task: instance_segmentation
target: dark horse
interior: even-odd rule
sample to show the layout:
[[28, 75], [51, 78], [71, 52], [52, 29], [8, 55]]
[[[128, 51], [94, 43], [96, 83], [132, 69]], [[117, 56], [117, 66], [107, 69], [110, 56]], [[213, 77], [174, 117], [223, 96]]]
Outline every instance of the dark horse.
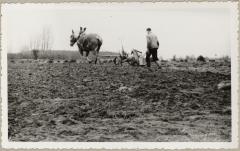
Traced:
[[86, 52], [86, 56], [88, 61], [91, 62], [88, 57], [90, 51], [96, 56], [95, 63], [96, 64], [97, 62], [99, 51], [101, 47], [102, 43], [102, 39], [99, 35], [95, 34], [85, 34], [86, 28], [82, 29], [84, 28], [80, 27], [80, 31], [78, 36], [75, 36], [74, 32], [72, 29], [72, 33], [70, 37], [70, 46], [73, 46], [77, 41], [77, 45], [80, 53], [83, 57], [83, 53], [84, 51]]

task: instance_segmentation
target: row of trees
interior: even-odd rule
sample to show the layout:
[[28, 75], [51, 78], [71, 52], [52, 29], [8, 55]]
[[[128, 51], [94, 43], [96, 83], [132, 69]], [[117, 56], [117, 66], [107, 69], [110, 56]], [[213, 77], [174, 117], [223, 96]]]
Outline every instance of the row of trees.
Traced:
[[42, 33], [33, 38], [30, 39], [29, 46], [28, 45], [30, 51], [31, 50], [44, 50], [42, 51], [47, 50], [51, 50], [52, 48], [53, 43], [53, 39], [52, 34], [50, 28], [46, 27], [44, 29], [43, 27]]
[[24, 52], [25, 51], [32, 51], [32, 56], [33, 54], [34, 59], [38, 59], [39, 53], [39, 51], [42, 51], [43, 53], [47, 50], [51, 50], [53, 45], [53, 38], [51, 30], [49, 27], [44, 27], [41, 32], [42, 33], [40, 33], [34, 37], [31, 37], [30, 41], [29, 39], [29, 44], [27, 44], [20, 49]]

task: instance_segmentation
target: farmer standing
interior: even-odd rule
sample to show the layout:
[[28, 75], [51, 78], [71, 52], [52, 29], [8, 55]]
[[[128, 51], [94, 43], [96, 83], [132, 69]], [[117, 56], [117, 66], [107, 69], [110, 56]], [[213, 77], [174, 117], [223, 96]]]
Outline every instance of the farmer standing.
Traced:
[[151, 62], [150, 58], [151, 54], [152, 56], [153, 61], [157, 64], [158, 68], [162, 68], [161, 67], [157, 54], [157, 51], [159, 47], [159, 43], [158, 39], [156, 35], [152, 33], [151, 28], [148, 28], [146, 29], [147, 33], [146, 37], [147, 41], [147, 45], [146, 60], [147, 66], [149, 67], [151, 66]]

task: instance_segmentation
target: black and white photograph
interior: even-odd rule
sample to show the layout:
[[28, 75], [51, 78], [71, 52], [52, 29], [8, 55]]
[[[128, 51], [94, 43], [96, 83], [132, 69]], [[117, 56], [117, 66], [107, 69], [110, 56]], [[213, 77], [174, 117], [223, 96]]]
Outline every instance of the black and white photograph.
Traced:
[[114, 2], [88, 3], [69, 2], [63, 3], [21, 3], [1, 4], [1, 61], [2, 147], [11, 148], [105, 148], [147, 149], [158, 148], [172, 149], [191, 148], [238, 148], [238, 92], [239, 88], [238, 61], [238, 2], [230, 2], [132, 2], [118, 3]]

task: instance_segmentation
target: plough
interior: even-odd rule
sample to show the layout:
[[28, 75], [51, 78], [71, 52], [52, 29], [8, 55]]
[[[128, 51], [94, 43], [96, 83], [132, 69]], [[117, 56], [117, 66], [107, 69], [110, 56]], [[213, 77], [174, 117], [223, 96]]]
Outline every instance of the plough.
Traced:
[[131, 56], [129, 56], [123, 49], [122, 53], [118, 54], [120, 55], [116, 57], [113, 59], [114, 64], [117, 65], [121, 65], [122, 67], [122, 63], [126, 62], [130, 65], [135, 66], [145, 65], [145, 61], [142, 55], [142, 52], [135, 49], [134, 48], [131, 52]]

